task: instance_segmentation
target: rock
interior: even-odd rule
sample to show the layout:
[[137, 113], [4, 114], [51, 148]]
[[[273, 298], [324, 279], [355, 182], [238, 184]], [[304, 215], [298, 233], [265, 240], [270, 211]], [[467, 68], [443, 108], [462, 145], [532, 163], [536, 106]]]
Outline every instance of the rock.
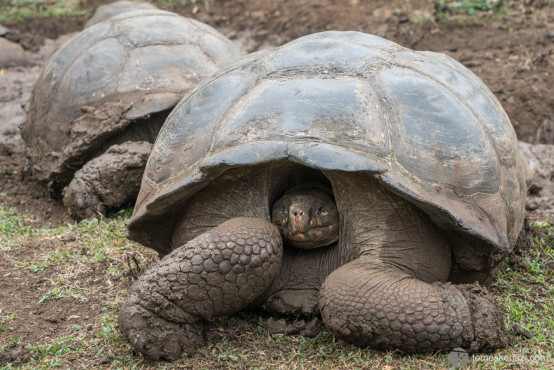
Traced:
[[9, 31], [9, 29], [1, 25], [0, 26], [0, 37], [2, 37], [6, 35]]
[[287, 325], [287, 327], [285, 331], [285, 334], [290, 335], [298, 334], [300, 332], [304, 329], [306, 328], [306, 323], [304, 320], [300, 320]]
[[285, 334], [287, 328], [287, 324], [285, 320], [283, 319], [276, 320], [272, 318], [269, 318], [266, 322], [266, 328], [269, 334]]
[[4, 38], [0, 38], [0, 68], [4, 68], [22, 66], [31, 66], [35, 64], [35, 63], [29, 54], [18, 44], [14, 42], [8, 40]]
[[299, 334], [305, 337], [314, 337], [318, 335], [316, 334], [319, 334], [321, 325], [320, 320], [316, 317], [314, 317]]
[[554, 145], [548, 144], [531, 144], [523, 142], [519, 142], [519, 147], [523, 157], [527, 159], [531, 167], [535, 172], [534, 180], [529, 190], [525, 208], [550, 216], [554, 215]]

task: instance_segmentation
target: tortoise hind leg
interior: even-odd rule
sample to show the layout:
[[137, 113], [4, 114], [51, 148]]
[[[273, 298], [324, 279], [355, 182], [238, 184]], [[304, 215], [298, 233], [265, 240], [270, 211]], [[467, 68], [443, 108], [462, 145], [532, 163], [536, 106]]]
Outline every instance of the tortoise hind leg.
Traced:
[[229, 314], [239, 311], [251, 303], [270, 287], [279, 270], [282, 256], [282, 240], [276, 227], [268, 221], [254, 218], [233, 218], [208, 231], [176, 249], [153, 266], [132, 286], [130, 293], [121, 310], [118, 322], [121, 330], [138, 352], [153, 360], [176, 360], [184, 351], [191, 356], [203, 343], [203, 322], [217, 316]]

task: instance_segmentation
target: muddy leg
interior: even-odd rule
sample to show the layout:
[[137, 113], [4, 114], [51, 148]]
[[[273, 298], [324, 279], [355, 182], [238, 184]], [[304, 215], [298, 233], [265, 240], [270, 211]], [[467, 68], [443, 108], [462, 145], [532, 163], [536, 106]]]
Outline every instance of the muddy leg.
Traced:
[[121, 310], [119, 320], [120, 329], [138, 352], [153, 360], [176, 360], [184, 351], [191, 356], [203, 343], [203, 322], [217, 316], [234, 313], [247, 306], [268, 289], [279, 271], [282, 254], [282, 240], [276, 227], [268, 221], [252, 218], [233, 218], [176, 249], [148, 270], [132, 287], [130, 293]]
[[120, 145], [113, 145], [103, 154], [86, 163], [75, 175], [73, 179], [66, 189], [64, 195], [64, 205], [69, 208], [72, 217], [79, 220], [105, 214], [108, 209], [119, 207], [135, 199], [139, 191], [142, 177], [146, 163], [152, 147], [149, 142], [128, 142]]
[[427, 283], [391, 266], [377, 266], [360, 258], [336, 270], [326, 279], [321, 290], [320, 307], [324, 322], [339, 336], [350, 342], [385, 350], [397, 348], [406, 352], [422, 352], [447, 351], [457, 346], [472, 352], [500, 348], [506, 346], [504, 326], [500, 310], [493, 297], [488, 294], [487, 290], [477, 284], [455, 285], [447, 283]]

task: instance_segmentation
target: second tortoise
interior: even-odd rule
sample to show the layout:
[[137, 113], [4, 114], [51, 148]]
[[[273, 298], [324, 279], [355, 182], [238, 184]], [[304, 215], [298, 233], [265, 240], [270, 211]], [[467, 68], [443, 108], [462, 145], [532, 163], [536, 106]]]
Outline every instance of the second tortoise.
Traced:
[[140, 10], [126, 12], [94, 25], [81, 32], [56, 52], [45, 66], [34, 87], [26, 120], [21, 129], [29, 166], [34, 177], [45, 185], [54, 198], [64, 198], [64, 203], [71, 211], [72, 216], [78, 219], [96, 216], [135, 200], [146, 161], [159, 130], [170, 111], [186, 93], [192, 90], [201, 80], [239, 57], [239, 53], [230, 41], [209, 26], [173, 13], [159, 10]]

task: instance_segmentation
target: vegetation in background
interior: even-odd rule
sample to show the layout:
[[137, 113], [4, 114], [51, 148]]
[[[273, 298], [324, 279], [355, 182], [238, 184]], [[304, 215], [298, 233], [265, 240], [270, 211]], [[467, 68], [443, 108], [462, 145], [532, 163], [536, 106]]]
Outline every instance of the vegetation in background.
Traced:
[[39, 18], [48, 18], [77, 17], [86, 15], [88, 12], [80, 8], [79, 0], [62, 0], [58, 1], [46, 0], [0, 0], [0, 23], [7, 23], [20, 22], [26, 19]]
[[[81, 17], [90, 14], [90, 10], [83, 8], [80, 0], [61, 0], [57, 1], [53, 0], [0, 0], [0, 24], [5, 23], [14, 23], [36, 18], [50, 18], [55, 17], [60, 18]], [[150, 2], [161, 8], [170, 10], [176, 6], [181, 7], [191, 4], [201, 3], [207, 10], [215, 0], [151, 0]]]
[[[90, 13], [90, 10], [83, 8], [79, 0], [0, 0], [0, 23], [11, 23], [24, 21], [26, 19], [59, 17], [81, 17]], [[514, 0], [434, 0], [434, 17], [436, 22], [446, 22], [452, 17], [463, 15], [491, 14], [498, 15], [503, 15]], [[208, 10], [215, 0], [151, 0], [150, 2], [163, 9], [171, 10], [177, 7], [182, 7], [192, 4], [201, 4]]]
[[435, 20], [441, 22], [447, 21], [449, 17], [457, 15], [473, 15], [479, 13], [502, 15], [505, 14], [507, 8], [512, 4], [513, 0], [434, 0], [434, 4]]
[[209, 9], [210, 5], [216, 0], [152, 0], [150, 2], [163, 9], [170, 9], [173, 7], [177, 6], [181, 6], [183, 7], [190, 4], [202, 3], [206, 9]]

